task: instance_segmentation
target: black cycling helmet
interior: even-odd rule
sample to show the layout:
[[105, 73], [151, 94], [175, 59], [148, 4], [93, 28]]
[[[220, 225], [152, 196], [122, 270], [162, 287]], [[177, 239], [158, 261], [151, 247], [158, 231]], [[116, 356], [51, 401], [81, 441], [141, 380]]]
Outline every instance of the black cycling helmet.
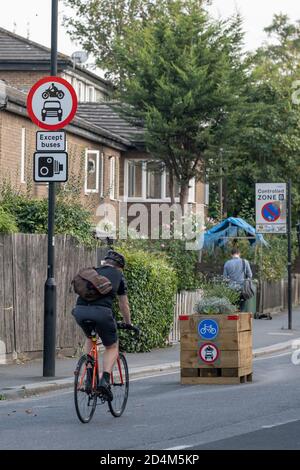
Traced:
[[126, 267], [125, 266], [125, 259], [123, 255], [115, 251], [111, 250], [110, 249], [104, 259], [107, 260], [112, 260], [116, 263], [122, 268]]

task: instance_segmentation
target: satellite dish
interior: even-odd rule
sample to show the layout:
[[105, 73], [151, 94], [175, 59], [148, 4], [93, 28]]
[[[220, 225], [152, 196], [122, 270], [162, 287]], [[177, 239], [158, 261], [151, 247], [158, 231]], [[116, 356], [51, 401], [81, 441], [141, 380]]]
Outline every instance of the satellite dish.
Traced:
[[77, 64], [75, 63], [81, 64], [85, 63], [88, 59], [88, 55], [86, 51], [77, 51], [73, 53], [72, 53], [71, 57], [75, 64]]

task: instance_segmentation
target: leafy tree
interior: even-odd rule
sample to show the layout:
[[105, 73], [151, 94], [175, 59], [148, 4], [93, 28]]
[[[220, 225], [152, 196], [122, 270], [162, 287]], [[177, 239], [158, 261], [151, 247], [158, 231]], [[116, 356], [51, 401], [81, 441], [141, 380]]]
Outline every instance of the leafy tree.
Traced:
[[209, 163], [206, 152], [214, 142], [214, 137], [227, 121], [230, 112], [240, 100], [239, 89], [244, 80], [241, 62], [241, 51], [242, 41], [241, 20], [238, 16], [227, 21], [213, 21], [199, 3], [192, 0], [184, 2], [174, 0], [162, 6], [162, 12], [137, 31], [128, 31], [125, 39], [116, 43], [115, 53], [124, 75], [119, 94], [124, 114], [136, 120], [140, 119], [145, 124], [147, 149], [152, 155], [165, 163], [170, 175], [170, 183], [175, 178], [180, 185], [180, 201], [183, 206], [188, 198], [189, 181], [194, 177], [199, 180], [205, 177], [206, 167]]
[[[285, 181], [291, 177], [293, 181], [293, 204], [294, 218], [300, 207], [299, 163], [300, 143], [300, 108], [292, 103], [293, 83], [297, 76], [300, 64], [293, 59], [299, 54], [300, 41], [299, 24], [293, 25], [289, 23], [288, 18], [284, 15], [276, 15], [271, 26], [266, 29], [273, 42], [265, 45], [248, 58], [247, 63], [249, 80], [245, 85], [243, 94], [245, 98], [228, 119], [227, 126], [218, 137], [218, 145], [223, 147], [223, 165], [224, 185], [227, 193], [223, 194], [230, 215], [243, 215], [252, 223], [255, 204], [254, 197], [254, 186], [256, 182], [268, 182]], [[215, 190], [213, 197], [214, 202], [218, 199], [218, 184], [220, 176], [219, 172], [212, 169], [210, 175], [212, 186]]]
[[[128, 30], [136, 31], [137, 27], [150, 21], [166, 5], [171, 1], [169, 0], [65, 0], [66, 6], [71, 7], [75, 15], [67, 16], [64, 17], [64, 23], [68, 28], [68, 32], [73, 40], [79, 43], [88, 52], [95, 56], [97, 65], [106, 71], [106, 78], [115, 79], [122, 76], [122, 71], [114, 53], [114, 44], [116, 40], [122, 41], [126, 38]], [[210, 0], [194, 0], [200, 5], [203, 3], [210, 3]], [[184, 6], [186, 0], [181, 0]]]
[[97, 65], [108, 71], [108, 75], [116, 74], [119, 69], [116, 63], [112, 49], [112, 45], [116, 38], [123, 38], [127, 27], [130, 27], [135, 21], [141, 21], [147, 16], [150, 3], [153, 3], [146, 0], [65, 0], [65, 4], [71, 7], [76, 13], [76, 15], [63, 18], [69, 28], [68, 32], [75, 41], [79, 42], [86, 51], [93, 54], [96, 58]]

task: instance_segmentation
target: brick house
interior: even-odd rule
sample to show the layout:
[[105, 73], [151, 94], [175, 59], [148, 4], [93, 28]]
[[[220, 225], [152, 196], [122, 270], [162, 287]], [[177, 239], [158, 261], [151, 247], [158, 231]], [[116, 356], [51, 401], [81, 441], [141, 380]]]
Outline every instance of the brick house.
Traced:
[[[77, 115], [94, 124], [110, 130], [131, 142], [131, 146], [121, 153], [120, 160], [119, 189], [119, 201], [127, 204], [128, 223], [135, 217], [135, 212], [130, 216], [130, 209], [132, 205], [140, 203], [146, 206], [150, 217], [151, 211], [151, 206], [161, 204], [166, 204], [170, 205], [171, 201], [169, 192], [168, 173], [159, 161], [153, 159], [150, 154], [146, 152], [143, 131], [142, 127], [135, 127], [127, 122], [117, 111], [113, 103], [107, 102], [100, 103], [83, 103], [79, 104]], [[208, 185], [193, 179], [190, 182], [189, 197], [188, 201], [194, 212], [201, 207], [205, 215], [208, 203], [209, 191]], [[175, 202], [179, 202], [179, 186], [175, 185], [176, 195]]]
[[[69, 180], [77, 180], [81, 188], [81, 200], [92, 212], [96, 221], [96, 210], [101, 203], [108, 202], [118, 208], [119, 183], [118, 178], [121, 154], [131, 145], [129, 141], [107, 130], [92, 124], [79, 117], [75, 117], [71, 124], [65, 128], [67, 135], [67, 149], [69, 156]], [[32, 178], [33, 156], [35, 151], [37, 126], [32, 123], [27, 114], [26, 103], [26, 94], [0, 81], [0, 181], [9, 181], [12, 186], [23, 191], [30, 190], [33, 197], [45, 197], [47, 193], [47, 183], [34, 183]]]
[[[150, 217], [152, 205], [165, 204], [170, 205], [170, 198], [168, 192], [168, 175], [165, 169], [146, 152], [143, 133], [143, 129], [132, 126], [116, 112], [108, 100], [112, 89], [109, 83], [78, 65], [73, 63], [70, 57], [59, 54], [58, 67], [58, 74], [69, 81], [75, 88], [79, 97], [78, 111], [72, 123], [65, 128], [67, 135], [67, 149], [69, 156], [69, 172], [71, 181], [76, 180], [81, 189], [81, 200], [92, 212], [96, 224], [103, 216], [102, 208], [106, 203], [113, 207], [117, 215], [114, 225], [118, 226], [119, 211], [125, 207], [128, 224], [135, 216], [133, 204], [143, 204], [147, 209]], [[25, 191], [30, 188], [33, 197], [45, 197], [47, 193], [47, 183], [37, 184], [32, 181], [32, 161], [35, 148], [35, 134], [38, 129], [28, 118], [26, 107], [26, 98], [28, 90], [37, 80], [49, 73], [50, 63], [50, 50], [40, 45], [0, 28], [0, 180], [9, 179], [12, 185]], [[197, 204], [204, 208], [208, 203], [208, 186], [200, 182], [190, 181], [189, 202], [195, 209]]]
[[[25, 92], [29, 90], [34, 83], [44, 76], [49, 75], [51, 54], [50, 49], [0, 27], [0, 79], [4, 81], [8, 84]], [[64, 78], [72, 84], [77, 94], [78, 101], [98, 102], [107, 99], [112, 91], [112, 87], [110, 83], [76, 63], [69, 56], [59, 53], [58, 56], [58, 75]]]

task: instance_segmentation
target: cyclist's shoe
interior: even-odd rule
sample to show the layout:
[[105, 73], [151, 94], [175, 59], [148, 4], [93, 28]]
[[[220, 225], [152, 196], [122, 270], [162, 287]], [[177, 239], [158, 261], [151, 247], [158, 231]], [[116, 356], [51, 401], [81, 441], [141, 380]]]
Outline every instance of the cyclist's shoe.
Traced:
[[102, 377], [97, 387], [97, 392], [102, 394], [107, 400], [111, 401], [113, 400], [113, 396], [110, 385], [106, 380], [104, 377]]

